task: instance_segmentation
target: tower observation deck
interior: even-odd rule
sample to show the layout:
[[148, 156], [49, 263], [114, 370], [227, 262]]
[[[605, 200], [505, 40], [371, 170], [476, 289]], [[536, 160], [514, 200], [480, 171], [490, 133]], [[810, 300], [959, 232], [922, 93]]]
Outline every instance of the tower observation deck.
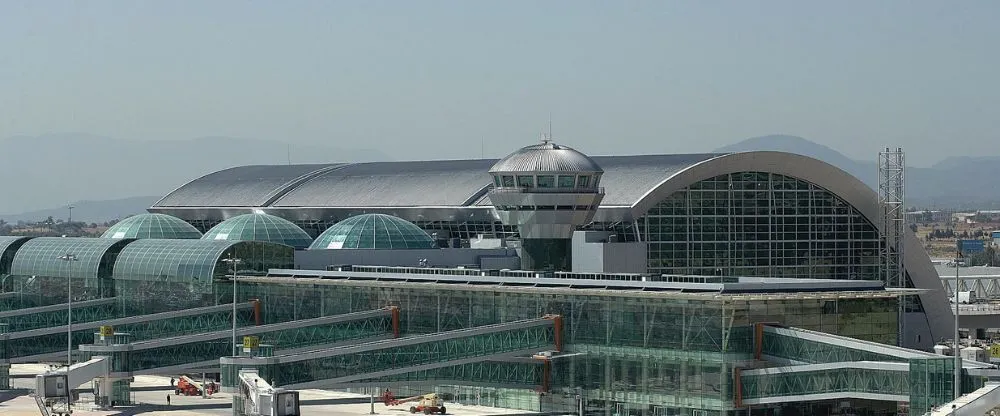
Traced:
[[492, 166], [489, 172], [493, 182], [489, 193], [489, 197], [503, 223], [517, 226], [521, 240], [522, 268], [528, 270], [568, 270], [571, 264], [571, 240], [573, 232], [579, 227], [591, 222], [604, 195], [600, 182], [603, 170], [596, 162], [586, 155], [572, 148], [555, 143], [546, 137], [541, 143], [522, 148], [502, 159]]

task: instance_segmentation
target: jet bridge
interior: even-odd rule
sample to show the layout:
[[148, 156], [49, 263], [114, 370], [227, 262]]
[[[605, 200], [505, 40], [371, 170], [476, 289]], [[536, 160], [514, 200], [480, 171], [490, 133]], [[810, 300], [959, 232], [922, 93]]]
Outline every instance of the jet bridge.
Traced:
[[540, 318], [388, 340], [267, 357], [225, 357], [221, 359], [223, 391], [233, 392], [238, 383], [238, 374], [241, 369], [255, 369], [272, 384], [296, 389], [313, 388], [346, 383], [353, 381], [454, 366], [493, 359], [499, 356], [515, 354], [530, 354], [555, 347], [556, 352], [561, 350], [562, 318], [556, 314]]
[[36, 376], [35, 398], [44, 414], [50, 412], [60, 414], [69, 414], [73, 403], [78, 398], [73, 390], [88, 382], [97, 381], [94, 385], [95, 403], [102, 406], [129, 403], [128, 390], [122, 398], [120, 386], [128, 384], [131, 375], [120, 371], [128, 362], [128, 350], [121, 345], [127, 345], [129, 334], [114, 333], [110, 327], [102, 327], [100, 332], [95, 335], [95, 343], [102, 346], [106, 355], [94, 356], [88, 360], [42, 374]]
[[[399, 310], [391, 307], [377, 310], [336, 315], [265, 325], [238, 328], [236, 334], [241, 339], [246, 336], [254, 336], [278, 348], [300, 348], [382, 337], [390, 337], [399, 332]], [[234, 347], [231, 342], [233, 334], [231, 330], [217, 331], [135, 342], [130, 345], [129, 369], [132, 374], [162, 374], [218, 365], [219, 358], [232, 355]], [[88, 355], [100, 354], [90, 345], [81, 345], [79, 349]]]
[[[734, 402], [738, 408], [747, 405], [774, 405], [790, 402], [820, 400], [862, 399], [895, 402], [908, 402], [912, 414], [921, 414], [952, 399], [954, 392], [953, 378], [955, 357], [946, 356], [809, 330], [756, 323], [754, 338], [754, 358], [758, 361], [748, 368], [735, 368], [734, 373]], [[980, 387], [985, 379], [1000, 376], [1000, 371], [990, 364], [964, 360], [962, 364], [963, 378], [962, 392], [968, 393]]]
[[[142, 340], [202, 332], [206, 330], [220, 330], [231, 326], [232, 303], [184, 310], [167, 312], [76, 324], [72, 325], [73, 345], [79, 345], [91, 342], [94, 331], [103, 326], [111, 326], [121, 331], [131, 334], [132, 338]], [[64, 325], [8, 333], [5, 343], [8, 357], [12, 363], [23, 363], [44, 361], [65, 352], [68, 326]], [[238, 321], [242, 325], [252, 325], [259, 322], [256, 306], [258, 301], [238, 303]]]
[[298, 392], [273, 387], [260, 376], [256, 370], [245, 370], [240, 370], [238, 375], [239, 383], [239, 392], [233, 395], [233, 405], [234, 415], [243, 416], [300, 416], [300, 405]]
[[[66, 303], [20, 309], [0, 311], [0, 322], [8, 323], [10, 331], [15, 332], [55, 326], [65, 325], [70, 304]], [[72, 315], [74, 324], [111, 319], [121, 317], [117, 303], [119, 299], [113, 297], [81, 301], [72, 303]]]
[[[68, 379], [58, 382], [61, 373], [50, 374], [53, 381], [40, 381], [39, 388], [43, 398], [47, 388], [63, 384], [63, 393], [48, 393], [59, 403], [71, 404], [74, 398], [62, 395], [90, 379], [97, 379], [94, 388], [98, 404], [103, 406], [126, 405], [130, 400], [130, 381], [135, 374], [153, 374], [216, 365], [220, 357], [232, 354], [231, 331], [218, 331], [131, 343], [130, 334], [116, 331], [110, 326], [101, 326], [99, 332], [93, 334], [94, 344], [81, 345], [80, 349], [90, 364], [84, 367], [74, 366], [68, 372]], [[327, 344], [377, 337], [388, 337], [399, 333], [399, 310], [393, 307], [383, 309], [258, 326], [238, 328], [237, 335], [255, 335], [287, 347], [303, 347], [309, 345]], [[91, 370], [96, 363], [104, 363], [111, 369], [107, 372], [101, 373]]]

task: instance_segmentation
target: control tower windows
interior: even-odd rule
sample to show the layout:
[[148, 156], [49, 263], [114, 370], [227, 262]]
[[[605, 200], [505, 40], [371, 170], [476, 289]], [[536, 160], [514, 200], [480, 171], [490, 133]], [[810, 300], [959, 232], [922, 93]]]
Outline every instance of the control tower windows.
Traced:
[[567, 175], [559, 175], [558, 178], [558, 188], [575, 188], [575, 177]]
[[537, 186], [540, 188], [555, 188], [555, 177], [551, 175], [541, 175], [537, 177]]
[[534, 176], [523, 176], [519, 175], [517, 178], [518, 186], [525, 188], [534, 188]]
[[515, 185], [514, 177], [509, 175], [504, 175], [503, 178], [503, 187], [508, 187], [512, 188], [516, 186]]
[[578, 177], [578, 187], [581, 188], [586, 188], [590, 187], [590, 176], [587, 176], [583, 175]]

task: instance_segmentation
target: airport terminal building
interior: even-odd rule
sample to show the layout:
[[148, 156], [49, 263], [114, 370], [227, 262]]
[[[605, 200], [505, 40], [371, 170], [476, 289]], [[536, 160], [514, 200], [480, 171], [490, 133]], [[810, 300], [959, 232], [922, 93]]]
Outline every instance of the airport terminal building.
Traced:
[[[501, 212], [491, 201], [490, 190], [530, 180], [536, 191], [546, 182], [557, 192], [575, 174], [574, 188], [586, 180], [604, 194], [590, 220], [578, 229], [605, 233], [596, 240], [609, 243], [574, 247], [606, 260], [577, 271], [626, 272], [657, 274], [884, 280], [879, 258], [881, 212], [875, 192], [857, 179], [836, 167], [811, 158], [782, 152], [747, 152], [724, 154], [613, 156], [591, 158], [604, 172], [582, 171], [571, 161], [567, 170], [538, 175], [529, 153], [521, 162], [524, 173], [489, 174], [497, 160], [477, 160], [237, 167], [212, 173], [187, 183], [158, 201], [149, 211], [176, 216], [204, 231], [232, 216], [259, 211], [287, 219], [314, 236], [346, 218], [365, 213], [384, 213], [410, 221], [450, 246], [453, 238], [466, 243], [480, 235], [518, 239], [518, 226], [501, 221]], [[937, 292], [921, 295], [911, 306], [902, 345], [925, 349], [950, 336], [953, 326], [947, 300]], [[942, 287], [936, 272], [916, 238], [907, 233], [903, 261], [909, 286], [939, 291]], [[540, 216], [579, 206], [533, 205], [533, 215]], [[614, 258], [642, 259], [615, 264]]]
[[[0, 324], [7, 323], [3, 360], [14, 363], [47, 360], [65, 352], [65, 314], [60, 314], [70, 280], [75, 307], [73, 341], [86, 359], [100, 321], [131, 336], [129, 364], [116, 373], [112, 397], [126, 401], [128, 375], [193, 371], [220, 372], [222, 385], [232, 387], [238, 368], [255, 367], [287, 388], [391, 388], [416, 394], [434, 390], [460, 402], [538, 411], [578, 411], [598, 415], [741, 415], [775, 411], [824, 412], [849, 400], [857, 408], [893, 413], [902, 406], [921, 412], [952, 400], [954, 359], [928, 352], [936, 342], [952, 337], [952, 315], [936, 271], [912, 234], [904, 239], [906, 288], [885, 287], [879, 258], [881, 211], [875, 193], [854, 177], [819, 160], [781, 152], [591, 157], [547, 140], [500, 159], [237, 167], [199, 177], [169, 193], [144, 214], [123, 220], [99, 239], [0, 237]], [[273, 347], [266, 357], [234, 357], [226, 329], [235, 318], [241, 332]], [[980, 388], [985, 364], [964, 363], [963, 393]], [[902, 326], [899, 305], [907, 305]]]

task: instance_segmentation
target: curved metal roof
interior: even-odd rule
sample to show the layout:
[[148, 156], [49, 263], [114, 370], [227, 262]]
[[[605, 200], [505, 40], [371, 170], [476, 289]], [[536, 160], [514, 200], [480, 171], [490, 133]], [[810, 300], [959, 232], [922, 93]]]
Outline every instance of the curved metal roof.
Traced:
[[527, 146], [516, 151], [499, 161], [490, 168], [489, 172], [493, 173], [508, 172], [589, 172], [596, 173], [603, 172], [602, 168], [592, 159], [586, 155], [572, 148], [549, 141], [544, 141], [543, 143]]
[[[12, 262], [10, 274], [25, 276], [38, 276], [72, 278], [93, 278], [106, 277], [110, 275], [110, 260], [127, 244], [136, 240], [128, 239], [112, 239], [69, 237], [38, 237], [25, 242], [16, 253]], [[67, 261], [59, 258], [68, 254], [75, 255], [76, 261]]]
[[312, 241], [309, 235], [296, 225], [285, 219], [271, 215], [258, 213], [240, 215], [223, 221], [205, 233], [202, 240], [257, 241], [284, 244], [299, 249], [306, 249]]
[[469, 205], [481, 196], [491, 182], [488, 172], [493, 160], [455, 160], [450, 161], [402, 162], [381, 162], [350, 165], [323, 173], [295, 188], [273, 203], [273, 207], [339, 207], [458, 206]]
[[234, 167], [209, 174], [196, 179], [178, 188], [154, 204], [154, 206], [216, 207], [255, 207], [266, 206], [273, 200], [299, 184], [318, 174], [344, 164], [305, 164], [303, 165], [258, 165]]
[[[268, 197], [253, 198], [240, 196], [213, 205], [198, 196], [202, 191], [216, 193], [219, 200], [233, 196], [225, 192], [227, 185], [245, 189], [255, 184], [241, 184], [226, 170], [191, 181], [163, 199], [149, 210], [156, 212], [167, 212], [179, 215], [189, 209], [206, 208], [206, 212], [230, 207], [317, 208], [403, 208], [487, 206], [491, 205], [486, 195], [491, 179], [488, 170], [499, 161], [491, 159], [468, 160], [403, 162], [379, 162], [344, 165], [311, 172], [296, 185], [283, 190], [266, 205], [239, 205], [250, 199], [260, 202]], [[680, 155], [602, 156], [591, 157], [604, 170], [601, 182], [606, 192], [601, 207], [626, 207], [634, 204], [662, 181], [680, 171], [723, 154], [686, 154]], [[262, 186], [261, 192], [275, 194], [270, 186]], [[279, 172], [285, 170], [288, 166], [269, 166]], [[269, 167], [255, 166], [247, 168], [262, 169]], [[212, 178], [222, 174], [227, 178]]]
[[[250, 263], [241, 268], [241, 273], [245, 269], [259, 269], [260, 273], [279, 264], [293, 264], [293, 249], [284, 245], [262, 242], [237, 241], [181, 240], [157, 239], [142, 239], [127, 245], [118, 256], [114, 267], [113, 278], [123, 280], [140, 280], [187, 283], [210, 284], [216, 275], [223, 275], [229, 272], [231, 266], [223, 261], [228, 252]], [[262, 255], [260, 259], [244, 258], [253, 253], [264, 253], [266, 251], [271, 254]], [[274, 264], [262, 264], [262, 262], [275, 260]]]
[[147, 239], [151, 238], [160, 239], [199, 239], [203, 234], [190, 224], [179, 218], [163, 214], [147, 213], [131, 216], [121, 221], [106, 230], [100, 238], [136, 238]]
[[436, 243], [425, 231], [408, 221], [394, 216], [382, 214], [363, 214], [346, 219], [332, 226], [322, 233], [310, 247], [310, 249], [431, 249], [436, 248]]

